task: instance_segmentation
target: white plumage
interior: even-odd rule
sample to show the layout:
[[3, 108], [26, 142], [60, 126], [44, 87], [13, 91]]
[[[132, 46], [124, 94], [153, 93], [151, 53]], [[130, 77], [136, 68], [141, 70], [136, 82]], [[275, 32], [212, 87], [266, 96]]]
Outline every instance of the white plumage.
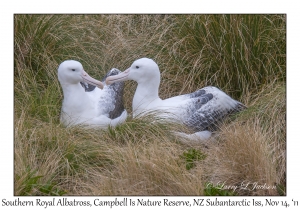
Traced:
[[[64, 97], [63, 100], [60, 119], [65, 126], [82, 125], [93, 127], [105, 128], [109, 126], [114, 126], [125, 121], [127, 116], [127, 113], [123, 106], [122, 98], [124, 85], [123, 83], [117, 83], [113, 86], [103, 86], [103, 83], [91, 77], [85, 72], [81, 63], [73, 60], [68, 60], [61, 63], [58, 69], [58, 79], [62, 87]], [[121, 71], [116, 69], [112, 69], [105, 77], [117, 74]]]
[[159, 98], [158, 91], [160, 83], [160, 73], [158, 65], [151, 59], [146, 58], [142, 58], [135, 61], [130, 68], [117, 75], [108, 77], [106, 80], [106, 84], [128, 80], [135, 80], [138, 84], [136, 91], [133, 98], [132, 108], [134, 117], [156, 111], [163, 118], [184, 124], [193, 129], [196, 133], [192, 134], [177, 133], [183, 136], [191, 139], [195, 139], [199, 138], [203, 140], [208, 139], [211, 134], [210, 130], [214, 130], [218, 123], [222, 121], [222, 119], [232, 113], [237, 112], [245, 108], [243, 104], [233, 99], [217, 88], [212, 86], [205, 87], [189, 94], [181, 95], [163, 100]]

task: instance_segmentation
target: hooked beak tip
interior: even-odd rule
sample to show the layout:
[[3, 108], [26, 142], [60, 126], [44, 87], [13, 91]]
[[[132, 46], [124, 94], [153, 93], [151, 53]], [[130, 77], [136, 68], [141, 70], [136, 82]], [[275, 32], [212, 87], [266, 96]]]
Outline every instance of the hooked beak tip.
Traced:
[[107, 85], [111, 85], [112, 83], [112, 81], [107, 78], [105, 81], [106, 86]]
[[97, 87], [101, 89], [103, 89], [104, 85], [101, 81], [95, 79], [90, 76], [83, 70], [82, 75], [83, 80], [88, 83]]
[[105, 83], [108, 85], [112, 84], [116, 82], [119, 82], [124, 81], [128, 79], [129, 72], [130, 70], [129, 69], [125, 70], [125, 71], [113, 76], [110, 76], [106, 78]]
[[101, 89], [105, 88], [104, 87], [103, 83], [101, 83], [103, 82], [99, 83], [97, 87]]

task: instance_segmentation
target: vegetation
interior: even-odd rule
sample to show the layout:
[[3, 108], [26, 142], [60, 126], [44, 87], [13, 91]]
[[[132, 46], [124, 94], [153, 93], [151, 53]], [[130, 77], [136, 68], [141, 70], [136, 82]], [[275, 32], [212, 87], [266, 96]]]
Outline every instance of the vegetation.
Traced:
[[225, 187], [221, 184], [217, 184], [215, 185], [211, 183], [206, 183], [206, 188], [204, 190], [204, 195], [209, 196], [231, 196], [238, 195], [232, 190], [228, 190], [223, 188]]
[[196, 165], [195, 162], [201, 160], [205, 159], [206, 155], [202, 154], [202, 152], [193, 148], [183, 153], [182, 158], [184, 158], [186, 162], [186, 169], [189, 170], [195, 166]]
[[[14, 16], [14, 171], [14, 195], [285, 195], [286, 183], [286, 15], [25, 15]], [[190, 142], [173, 135], [171, 130], [187, 130], [179, 125], [154, 121], [150, 118], [132, 119], [130, 116], [124, 124], [106, 130], [84, 129], [80, 127], [66, 128], [60, 124], [59, 117], [63, 95], [57, 76], [58, 65], [64, 60], [71, 59], [80, 61], [91, 76], [101, 79], [112, 67], [124, 70], [130, 66], [133, 61], [142, 57], [150, 57], [158, 63], [161, 73], [160, 98], [166, 98], [191, 92], [208, 85], [217, 86], [231, 96], [247, 105], [248, 109], [234, 116], [231, 121], [225, 123], [209, 142]], [[131, 113], [131, 103], [136, 86], [135, 82], [130, 81], [125, 84], [124, 101], [127, 112]], [[225, 183], [231, 186], [240, 186], [245, 183], [273, 186], [268, 189], [264, 188], [238, 189], [233, 192], [221, 189], [218, 183]]]

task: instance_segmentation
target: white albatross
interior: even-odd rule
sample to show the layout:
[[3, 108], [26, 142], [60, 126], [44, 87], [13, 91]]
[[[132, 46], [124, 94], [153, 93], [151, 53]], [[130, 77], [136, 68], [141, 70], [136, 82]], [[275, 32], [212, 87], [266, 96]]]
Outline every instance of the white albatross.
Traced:
[[114, 76], [106, 77], [106, 83], [107, 85], [126, 80], [135, 80], [138, 84], [133, 99], [132, 105], [133, 117], [140, 116], [151, 112], [152, 113], [158, 111], [159, 117], [181, 123], [193, 129], [195, 133], [191, 134], [176, 132], [179, 135], [192, 140], [208, 140], [211, 136], [211, 131], [215, 130], [216, 126], [227, 116], [236, 112], [238, 112], [246, 108], [246, 106], [239, 102], [233, 99], [218, 88], [211, 86], [205, 87], [189, 94], [180, 95], [163, 100], [159, 97], [160, 73], [159, 67], [152, 59], [146, 58], [142, 58], [133, 62], [130, 68], [119, 74]]
[[[127, 117], [127, 112], [124, 108], [123, 103], [123, 96], [124, 82], [115, 83], [113, 86], [104, 86], [102, 82], [91, 77], [85, 72], [81, 63], [73, 60], [66, 60], [59, 65], [58, 70], [58, 79], [61, 85], [63, 92], [63, 96], [64, 96], [62, 104], [60, 120], [65, 126], [82, 125], [89, 127], [106, 128], [109, 126], [113, 127], [125, 121]], [[103, 81], [109, 76], [115, 75], [122, 72], [116, 69], [111, 69], [104, 78]]]

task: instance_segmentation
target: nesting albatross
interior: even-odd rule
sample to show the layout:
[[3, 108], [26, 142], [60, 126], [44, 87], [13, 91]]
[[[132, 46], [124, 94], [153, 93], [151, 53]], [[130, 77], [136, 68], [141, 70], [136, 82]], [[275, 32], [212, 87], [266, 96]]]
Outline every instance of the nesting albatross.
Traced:
[[59, 65], [58, 72], [58, 79], [62, 87], [64, 97], [63, 100], [60, 119], [65, 126], [84, 125], [89, 127], [106, 128], [109, 126], [115, 126], [125, 121], [127, 117], [127, 111], [124, 109], [122, 97], [123, 97], [124, 82], [118, 82], [111, 86], [102, 85], [107, 76], [116, 75], [121, 72], [117, 69], [110, 70], [104, 78], [102, 82], [91, 77], [85, 72], [81, 63], [74, 60], [66, 60]]
[[158, 66], [152, 59], [146, 58], [142, 58], [133, 62], [130, 68], [117, 75], [106, 77], [106, 83], [107, 85], [126, 80], [135, 80], [138, 84], [132, 103], [133, 117], [141, 116], [148, 113], [158, 111], [159, 116], [163, 118], [184, 124], [196, 132], [192, 134], [176, 133], [188, 138], [195, 140], [195, 139], [206, 140], [210, 138], [211, 133], [222, 120], [227, 116], [236, 112], [238, 112], [246, 108], [243, 104], [233, 99], [218, 88], [211, 86], [205, 87], [189, 94], [180, 95], [163, 100], [160, 98], [158, 94], [160, 82], [160, 71]]

